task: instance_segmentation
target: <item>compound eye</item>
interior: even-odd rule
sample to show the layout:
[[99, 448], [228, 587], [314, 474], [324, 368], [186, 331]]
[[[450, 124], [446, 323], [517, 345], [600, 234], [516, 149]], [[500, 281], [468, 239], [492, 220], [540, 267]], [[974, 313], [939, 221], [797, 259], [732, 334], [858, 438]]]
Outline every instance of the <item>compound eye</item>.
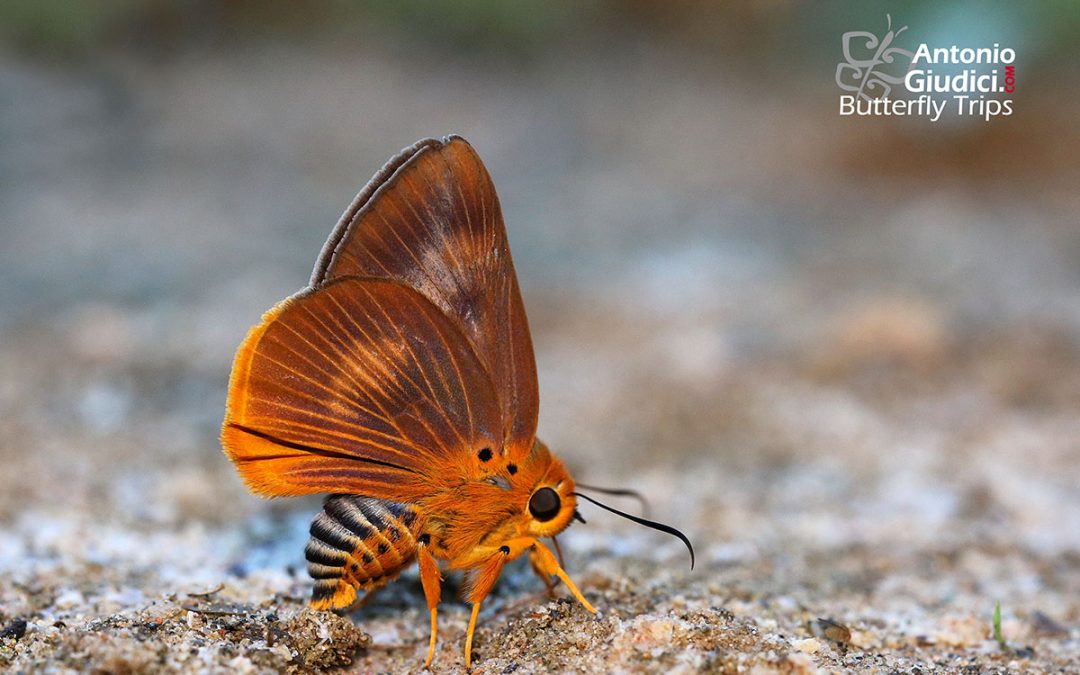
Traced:
[[542, 522], [550, 521], [558, 514], [561, 507], [561, 501], [557, 492], [553, 488], [545, 487], [536, 491], [531, 497], [529, 503], [529, 510], [533, 517]]

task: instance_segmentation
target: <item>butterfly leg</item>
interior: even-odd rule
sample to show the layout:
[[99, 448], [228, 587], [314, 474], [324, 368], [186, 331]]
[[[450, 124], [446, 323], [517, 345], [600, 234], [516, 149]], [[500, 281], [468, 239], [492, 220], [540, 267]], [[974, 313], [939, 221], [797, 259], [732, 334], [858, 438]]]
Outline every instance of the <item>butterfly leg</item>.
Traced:
[[489, 558], [477, 571], [471, 580], [471, 586], [465, 598], [473, 605], [467, 632], [465, 651], [465, 664], [468, 669], [471, 664], [471, 652], [474, 633], [480, 607], [483, 600], [490, 592], [498, 578], [503, 566], [510, 556], [511, 550], [509, 546], [503, 546], [497, 553]]
[[565, 568], [565, 564], [563, 554], [560, 546], [556, 537], [552, 535], [551, 540], [554, 545], [556, 553], [559, 566]]
[[425, 667], [429, 666], [433, 658], [437, 639], [437, 606], [440, 600], [441, 592], [441, 582], [442, 578], [437, 563], [428, 549], [427, 541], [421, 541], [418, 547], [418, 558], [421, 582], [429, 610], [431, 623], [429, 649], [425, 663]]
[[551, 598], [555, 597], [554, 588], [555, 590], [556, 583], [551, 580], [551, 574], [545, 574], [540, 568], [537, 563], [535, 555], [530, 555], [529, 561], [534, 573], [539, 577], [546, 587], [547, 595]]
[[537, 540], [532, 546], [530, 556], [534, 569], [538, 569], [541, 573], [549, 577], [553, 575], [561, 579], [579, 602], [591, 613], [596, 613], [596, 609], [587, 601], [573, 582], [558, 563], [554, 555]]

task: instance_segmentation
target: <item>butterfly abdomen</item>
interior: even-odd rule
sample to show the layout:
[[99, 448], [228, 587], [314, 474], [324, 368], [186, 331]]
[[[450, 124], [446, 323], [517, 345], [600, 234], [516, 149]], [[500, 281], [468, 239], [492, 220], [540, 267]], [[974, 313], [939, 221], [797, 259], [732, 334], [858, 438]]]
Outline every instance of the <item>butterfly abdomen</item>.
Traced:
[[316, 609], [339, 609], [354, 604], [358, 591], [372, 591], [395, 579], [414, 558], [421, 519], [415, 506], [353, 495], [334, 495], [326, 499], [323, 511], [312, 520], [310, 538], [305, 550], [309, 574], [315, 581], [311, 603]]

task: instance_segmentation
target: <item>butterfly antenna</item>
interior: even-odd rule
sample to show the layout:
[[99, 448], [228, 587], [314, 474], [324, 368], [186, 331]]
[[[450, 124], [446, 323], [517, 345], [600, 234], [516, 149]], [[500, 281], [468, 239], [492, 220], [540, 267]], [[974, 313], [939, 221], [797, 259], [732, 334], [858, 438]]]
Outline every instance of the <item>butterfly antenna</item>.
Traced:
[[578, 492], [573, 492], [574, 496], [582, 498], [608, 511], [644, 526], [673, 535], [681, 540], [686, 546], [690, 554], [691, 560], [691, 571], [694, 567], [695, 561], [695, 555], [691, 542], [682, 532], [671, 526], [642, 518], [623, 512], [603, 504], [588, 496]]
[[577, 483], [577, 486], [591, 491], [614, 496], [629, 497], [638, 501], [641, 506], [644, 516], [649, 518], [650, 512], [650, 506], [647, 500], [642, 494], [635, 490], [630, 489], [604, 488], [596, 486]]

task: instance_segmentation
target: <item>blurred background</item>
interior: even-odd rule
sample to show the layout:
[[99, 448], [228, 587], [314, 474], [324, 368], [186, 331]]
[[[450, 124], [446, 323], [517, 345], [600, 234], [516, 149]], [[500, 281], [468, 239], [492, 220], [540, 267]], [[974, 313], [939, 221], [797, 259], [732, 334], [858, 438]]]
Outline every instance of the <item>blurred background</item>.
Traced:
[[[460, 133], [478, 149], [498, 188], [536, 345], [541, 389], [540, 434], [584, 482], [639, 487], [651, 497], [655, 514], [692, 533], [707, 571], [791, 550], [1019, 550], [1058, 571], [1054, 584], [1036, 570], [1003, 591], [1020, 609], [1076, 621], [1080, 540], [1080, 261], [1080, 5], [1069, 2], [593, 2], [469, 0], [442, 7], [417, 0], [299, 2], [107, 0], [92, 3], [7, 0], [0, 8], [0, 572], [19, 582], [0, 589], [4, 614], [46, 610], [17, 585], [59, 588], [80, 577], [77, 602], [117, 596], [114, 606], [139, 605], [154, 592], [273, 570], [303, 594], [302, 546], [317, 499], [266, 502], [247, 495], [217, 443], [232, 352], [263, 311], [304, 285], [321, 245], [353, 195], [390, 156], [421, 137]], [[1014, 115], [995, 119], [839, 117], [835, 75], [844, 31], [884, 32], [888, 12], [901, 46], [999, 43], [1017, 52]], [[678, 545], [599, 515], [568, 533], [571, 555], [656, 556], [682, 567]]]

